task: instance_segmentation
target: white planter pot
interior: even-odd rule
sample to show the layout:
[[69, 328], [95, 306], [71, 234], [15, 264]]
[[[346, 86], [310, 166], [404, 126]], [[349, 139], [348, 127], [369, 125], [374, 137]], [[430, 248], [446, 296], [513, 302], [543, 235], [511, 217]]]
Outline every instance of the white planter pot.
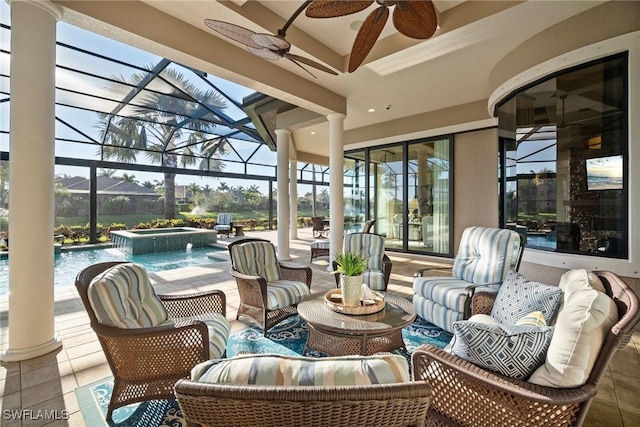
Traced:
[[361, 295], [362, 291], [363, 275], [355, 276], [349, 276], [341, 275], [341, 287], [342, 299], [343, 305], [350, 307], [356, 307], [360, 306]]

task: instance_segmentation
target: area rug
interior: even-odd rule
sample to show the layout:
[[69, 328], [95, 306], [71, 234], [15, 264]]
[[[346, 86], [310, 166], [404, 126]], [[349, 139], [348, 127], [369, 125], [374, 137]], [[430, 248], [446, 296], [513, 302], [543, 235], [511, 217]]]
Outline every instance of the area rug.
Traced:
[[[109, 424], [105, 421], [108, 403], [110, 399], [114, 380], [110, 377], [76, 389], [76, 395], [86, 426], [152, 427], [156, 426], [181, 427], [186, 425], [176, 401], [156, 400], [129, 405], [115, 410], [113, 414], [113, 422]], [[298, 316], [293, 316], [272, 328], [265, 338], [259, 326], [252, 325], [233, 333], [229, 338], [227, 346], [227, 358], [242, 352], [265, 354], [301, 355], [304, 349], [308, 332], [306, 323]], [[417, 347], [426, 343], [442, 348], [449, 342], [452, 335], [418, 317], [414, 323], [403, 329], [402, 333], [407, 351], [401, 349], [396, 351], [408, 358]], [[321, 354], [311, 352], [310, 356], [324, 356]]]
[[116, 409], [112, 414], [113, 422], [107, 423], [106, 419], [107, 408], [113, 387], [113, 378], [109, 377], [77, 389], [75, 391], [82, 415], [86, 426], [94, 427], [105, 426], [132, 427], [151, 427], [155, 426], [172, 427], [180, 427], [187, 425], [183, 418], [177, 401], [161, 400], [148, 401], [129, 405]]
[[[270, 329], [265, 338], [259, 327], [252, 325], [232, 334], [227, 342], [227, 356], [231, 357], [241, 352], [254, 353], [271, 353], [289, 355], [301, 355], [304, 350], [308, 332], [306, 323], [298, 316], [293, 316]], [[404, 340], [408, 357], [418, 347], [423, 344], [430, 344], [442, 348], [451, 340], [452, 335], [441, 329], [418, 317], [415, 322], [402, 330]], [[310, 353], [310, 355], [322, 356], [320, 354]]]

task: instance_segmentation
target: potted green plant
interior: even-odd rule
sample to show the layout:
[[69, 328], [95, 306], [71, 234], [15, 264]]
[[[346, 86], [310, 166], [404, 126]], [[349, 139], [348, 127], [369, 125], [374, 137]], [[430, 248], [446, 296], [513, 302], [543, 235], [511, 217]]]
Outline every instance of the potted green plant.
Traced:
[[343, 305], [351, 307], [355, 307], [360, 305], [361, 296], [364, 272], [367, 265], [367, 259], [361, 254], [357, 252], [351, 252], [350, 251], [337, 253], [334, 258], [335, 266], [334, 274], [340, 274], [340, 282]]

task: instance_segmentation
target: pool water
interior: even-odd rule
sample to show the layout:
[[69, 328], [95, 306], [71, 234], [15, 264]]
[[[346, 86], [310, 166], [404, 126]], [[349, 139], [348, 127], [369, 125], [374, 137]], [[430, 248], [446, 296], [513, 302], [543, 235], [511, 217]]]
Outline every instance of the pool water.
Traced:
[[543, 235], [528, 235], [527, 240], [526, 247], [537, 247], [551, 249], [556, 249], [557, 245], [555, 237]]
[[[112, 248], [71, 251], [66, 251], [55, 255], [54, 274], [54, 287], [61, 287], [74, 286], [75, 278], [79, 271], [89, 265], [107, 261], [126, 260], [142, 264], [149, 273], [218, 262], [218, 260], [207, 257], [207, 253], [222, 251], [223, 249], [207, 247], [208, 248], [193, 248], [189, 251], [180, 251], [131, 255], [126, 256], [117, 249]], [[2, 259], [0, 263], [0, 295], [6, 294], [8, 289], [9, 271], [9, 264], [8, 259]]]

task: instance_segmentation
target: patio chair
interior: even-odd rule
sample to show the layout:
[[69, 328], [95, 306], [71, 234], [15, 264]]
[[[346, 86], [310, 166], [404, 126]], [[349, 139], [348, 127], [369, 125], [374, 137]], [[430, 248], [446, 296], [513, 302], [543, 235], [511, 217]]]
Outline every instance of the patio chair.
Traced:
[[[312, 262], [314, 258], [317, 258], [321, 256], [329, 256], [330, 252], [330, 241], [325, 239], [316, 240], [310, 244], [311, 254], [310, 262]], [[370, 233], [372, 229], [376, 222], [376, 219], [370, 219], [365, 222], [361, 231], [363, 233]]]
[[312, 230], [314, 238], [324, 238], [329, 231], [329, 227], [327, 226], [323, 217], [312, 217]]
[[75, 284], [89, 317], [91, 326], [98, 338], [114, 378], [113, 390], [105, 419], [111, 421], [112, 412], [118, 408], [136, 402], [159, 399], [174, 399], [173, 386], [177, 380], [189, 377], [192, 368], [197, 364], [208, 359], [224, 357], [231, 324], [226, 319], [226, 296], [220, 290], [180, 295], [156, 295], [145, 270], [141, 265], [124, 262], [105, 262], [86, 267], [77, 275]]
[[[433, 395], [427, 418], [427, 425], [442, 426], [466, 426], [489, 427], [500, 425], [521, 426], [581, 426], [586, 417], [591, 403], [598, 390], [600, 382], [617, 350], [629, 342], [634, 327], [640, 318], [638, 296], [615, 273], [604, 271], [594, 271], [602, 282], [607, 295], [612, 298], [619, 320], [609, 328], [602, 330], [604, 342], [589, 373], [584, 373], [586, 382], [581, 386], [554, 387], [535, 384], [531, 382], [516, 379], [486, 370], [446, 351], [427, 344], [418, 348], [412, 355], [412, 361], [414, 380], [427, 380], [432, 388]], [[480, 292], [475, 295], [472, 306], [474, 314], [491, 314], [495, 294]], [[582, 331], [589, 342], [593, 336], [593, 328], [585, 327]], [[581, 321], [575, 323], [580, 324], [588, 316], [578, 311]], [[554, 371], [563, 372], [562, 367], [556, 364]], [[562, 339], [573, 345], [574, 340]], [[573, 348], [584, 349], [579, 344]], [[580, 354], [580, 359], [584, 360], [585, 356]]]
[[265, 336], [270, 328], [291, 316], [297, 315], [297, 304], [306, 296], [310, 294], [312, 272], [310, 267], [282, 263], [278, 261], [274, 245], [269, 241], [262, 239], [245, 238], [231, 243], [228, 246], [231, 262], [230, 274], [235, 278], [239, 293], [240, 301], [236, 319], [241, 315], [249, 316], [257, 322], [262, 328]]
[[[245, 355], [221, 361], [212, 361], [195, 367], [191, 380], [179, 380], [175, 386], [175, 393], [186, 421], [191, 425], [226, 427], [288, 427], [311, 426], [377, 427], [423, 426], [430, 400], [431, 392], [429, 384], [423, 381], [411, 381], [407, 362], [399, 355], [385, 354], [381, 355], [320, 358], [268, 355]], [[247, 370], [260, 373], [258, 375], [246, 374]]]
[[[364, 282], [373, 290], [386, 291], [388, 285], [392, 267], [392, 263], [388, 256], [384, 253], [384, 237], [376, 234], [359, 232], [361, 233], [352, 233], [344, 235], [343, 251], [358, 252], [364, 255], [367, 259], [367, 266], [364, 273]], [[340, 274], [334, 274], [337, 288], [340, 284]], [[333, 267], [334, 271], [338, 268], [334, 260]]]
[[215, 230], [220, 234], [226, 234], [228, 238], [233, 231], [233, 224], [232, 215], [229, 213], [219, 213], [217, 219], [216, 223], [213, 228]]
[[451, 276], [441, 277], [422, 277], [427, 269], [417, 272], [413, 281], [413, 304], [417, 315], [431, 323], [451, 333], [453, 332], [453, 322], [466, 319], [470, 316], [470, 304], [472, 295], [477, 290], [497, 292], [509, 269], [517, 271], [522, 257], [524, 242], [515, 230], [481, 227], [469, 227], [463, 231], [459, 249], [454, 261]]

